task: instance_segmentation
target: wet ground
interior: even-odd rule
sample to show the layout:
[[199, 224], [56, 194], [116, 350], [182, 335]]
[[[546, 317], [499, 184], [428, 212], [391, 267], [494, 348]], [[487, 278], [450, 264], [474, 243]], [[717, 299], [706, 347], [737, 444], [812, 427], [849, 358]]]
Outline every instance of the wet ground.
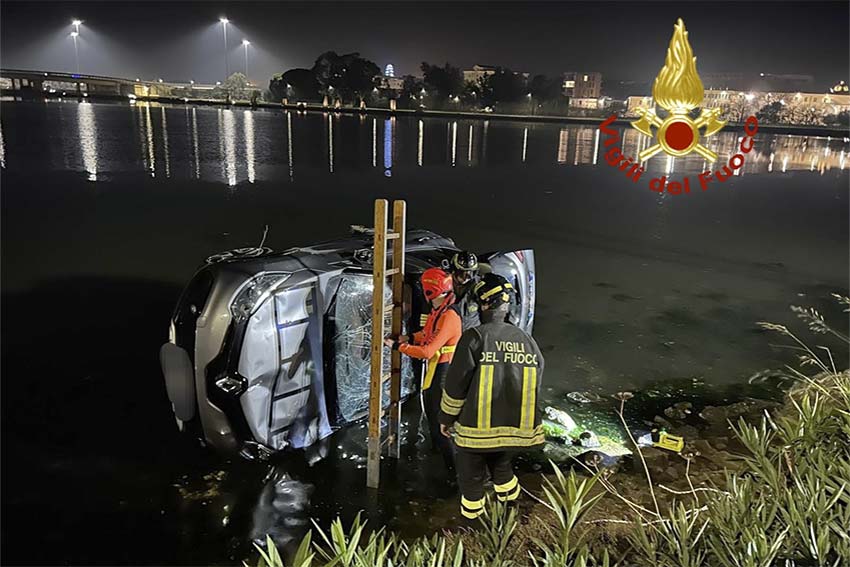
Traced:
[[[593, 127], [522, 123], [340, 117], [259, 111], [54, 103], [4, 103], [2, 107], [2, 313], [3, 545], [5, 563], [169, 564], [236, 563], [260, 534], [271, 533], [282, 543], [300, 536], [311, 516], [325, 524], [338, 513], [350, 520], [358, 510], [412, 536], [452, 522], [456, 504], [439, 465], [421, 446], [414, 403], [404, 407], [409, 421], [405, 459], [382, 476], [388, 483], [377, 499], [363, 488], [363, 430], [356, 427], [330, 438], [330, 457], [311, 468], [298, 455], [271, 466], [226, 462], [178, 437], [156, 359], [176, 297], [201, 260], [214, 252], [257, 243], [269, 224], [268, 245], [280, 249], [338, 236], [352, 223], [368, 224], [374, 197], [407, 199], [410, 226], [432, 229], [475, 251], [535, 248], [538, 267], [538, 301], [535, 334], [547, 359], [546, 402], [572, 410], [566, 394], [580, 389], [604, 396], [626, 389], [647, 394], [648, 404], [629, 417], [637, 422], [684, 397], [699, 403], [719, 403], [761, 393], [743, 387], [754, 373], [794, 362], [790, 352], [770, 345], [781, 341], [758, 330], [756, 320], [794, 324], [788, 304], [813, 306], [841, 326], [847, 319], [830, 303], [829, 292], [848, 293], [848, 141], [780, 136], [760, 136], [742, 174], [705, 192], [663, 196], [633, 184], [605, 163]], [[652, 159], [647, 175], [695, 176], [703, 161]], [[587, 420], [614, 422], [613, 400], [575, 411]], [[738, 138], [724, 132], [711, 145], [726, 159]], [[626, 133], [625, 149], [635, 153], [637, 132]]]

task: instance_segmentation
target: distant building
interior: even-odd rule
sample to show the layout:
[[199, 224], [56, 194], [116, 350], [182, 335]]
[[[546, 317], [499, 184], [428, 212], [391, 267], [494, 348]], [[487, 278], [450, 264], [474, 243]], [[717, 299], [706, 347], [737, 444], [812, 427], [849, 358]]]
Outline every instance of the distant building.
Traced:
[[569, 97], [569, 107], [574, 108], [597, 110], [606, 108], [613, 100], [608, 97], [593, 98], [587, 97]]
[[790, 92], [805, 91], [812, 92], [815, 88], [814, 77], [810, 75], [791, 74], [753, 73], [707, 73], [700, 76], [705, 89], [716, 90], [773, 92]]
[[[498, 67], [493, 66], [479, 65], [475, 64], [471, 70], [463, 70], [463, 76], [464, 82], [477, 83], [482, 78], [496, 74]], [[528, 81], [530, 74], [526, 72], [514, 72], [515, 75], [521, 75], [524, 82]]]
[[626, 104], [626, 116], [637, 116], [639, 108], [644, 110], [654, 108], [654, 103], [651, 96], [628, 96]]
[[[846, 94], [799, 92], [768, 92], [706, 89], [701, 107], [710, 108], [720, 108], [724, 110], [723, 119], [737, 121], [769, 104], [777, 102], [804, 115], [808, 115], [810, 121], [850, 110], [850, 93]], [[627, 116], [637, 116], [639, 109], [654, 109], [654, 102], [651, 96], [629, 96], [627, 102]]]
[[568, 72], [563, 74], [563, 94], [568, 97], [573, 98], [594, 98], [598, 99], [601, 95], [602, 87], [602, 77], [601, 73], [595, 72]]
[[385, 68], [384, 76], [389, 77], [395, 77], [394, 72], [394, 66], [391, 64], [387, 64]]
[[404, 78], [397, 78], [393, 76], [383, 75], [384, 76], [379, 75], [376, 79], [377, 79], [379, 89], [397, 91], [399, 92], [403, 90], [404, 82]]

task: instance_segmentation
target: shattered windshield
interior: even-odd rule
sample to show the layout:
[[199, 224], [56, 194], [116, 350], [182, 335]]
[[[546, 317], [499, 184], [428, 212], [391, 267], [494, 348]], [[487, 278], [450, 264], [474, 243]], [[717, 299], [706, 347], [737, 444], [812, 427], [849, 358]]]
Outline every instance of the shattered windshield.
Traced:
[[[335, 322], [334, 350], [337, 394], [339, 412], [343, 421], [352, 421], [362, 416], [368, 409], [371, 362], [370, 354], [372, 329], [372, 276], [363, 274], [344, 274], [337, 296], [334, 314]], [[402, 396], [410, 395], [414, 387], [414, 373], [412, 363], [408, 357], [402, 357]], [[390, 373], [391, 354], [389, 348], [384, 347], [383, 371], [385, 375]], [[384, 304], [389, 305], [392, 301], [392, 292], [389, 286], [385, 284], [384, 293]], [[384, 386], [384, 400], [388, 403], [390, 381], [385, 381]], [[391, 329], [391, 313], [386, 313], [385, 318], [385, 329]]]

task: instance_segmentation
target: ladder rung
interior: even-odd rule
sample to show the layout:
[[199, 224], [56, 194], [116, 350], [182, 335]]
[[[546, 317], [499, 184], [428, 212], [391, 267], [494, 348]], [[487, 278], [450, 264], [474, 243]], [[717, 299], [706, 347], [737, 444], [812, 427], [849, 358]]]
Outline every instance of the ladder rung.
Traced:
[[386, 239], [388, 240], [392, 240], [396, 239], [400, 237], [400, 233], [396, 232], [387, 232], [386, 235]]
[[398, 268], [392, 268], [385, 271], [386, 278], [400, 273], [400, 269]]

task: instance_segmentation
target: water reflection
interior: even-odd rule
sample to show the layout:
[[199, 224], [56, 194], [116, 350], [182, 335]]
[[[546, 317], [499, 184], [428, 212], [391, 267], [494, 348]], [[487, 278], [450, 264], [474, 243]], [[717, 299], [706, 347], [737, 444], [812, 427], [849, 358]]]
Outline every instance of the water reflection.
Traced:
[[600, 131], [597, 129], [596, 131], [594, 144], [593, 157], [593, 162], [592, 160], [593, 165], [597, 165], [598, 152], [599, 148]]
[[199, 146], [198, 135], [197, 114], [196, 109], [194, 106], [191, 110], [192, 124], [192, 130], [193, 152], [195, 168], [195, 178], [200, 180], [200, 163]]
[[457, 137], [457, 121], [454, 121], [451, 125], [451, 162], [452, 168], [456, 166]]
[[266, 483], [259, 496], [252, 518], [250, 537], [259, 543], [265, 543], [266, 535], [270, 536], [280, 549], [291, 552], [302, 540], [309, 528], [310, 510], [310, 498], [314, 490], [314, 485], [296, 480], [280, 467], [276, 467], [270, 472]]
[[144, 114], [143, 129], [145, 133], [145, 137], [146, 143], [145, 147], [147, 151], [147, 168], [152, 178], [155, 177], [155, 155], [153, 129], [150, 111], [150, 103], [144, 105]]
[[287, 129], [287, 145], [288, 155], [289, 177], [291, 182], [294, 181], [293, 149], [293, 136], [292, 129], [291, 112], [287, 111], [286, 113]]
[[395, 118], [391, 118], [384, 121], [384, 174], [387, 178], [392, 176], [393, 158], [393, 146], [395, 123]]
[[586, 164], [590, 164], [592, 160], [595, 133], [598, 132], [598, 129], [582, 128], [577, 131], [573, 165]]
[[484, 120], [481, 147], [481, 162], [486, 163], [487, 150], [488, 136], [489, 120]]
[[557, 153], [557, 161], [559, 164], [563, 164], [567, 162], [568, 139], [568, 135], [569, 129], [565, 127], [560, 129], [559, 138], [559, 143]]
[[377, 168], [377, 119], [373, 117], [372, 124], [372, 166]]
[[245, 110], [243, 117], [244, 123], [245, 151], [247, 166], [247, 174], [249, 183], [254, 183], [255, 179], [255, 166], [254, 143], [254, 127], [253, 112], [249, 110]]
[[5, 155], [5, 144], [3, 136], [2, 127], [2, 121], [0, 121], [0, 168], [6, 168]]
[[97, 181], [98, 164], [97, 143], [98, 134], [92, 105], [88, 103], [80, 103], [78, 106], [78, 125], [79, 139], [84, 169], [88, 174], [89, 181]]
[[[293, 112], [286, 112], [286, 139], [277, 136], [260, 117], [267, 111], [185, 106], [186, 128], [169, 130], [168, 115], [175, 116], [175, 109], [154, 103], [138, 103], [131, 107], [138, 134], [131, 142], [138, 145], [142, 170], [154, 177], [158, 173], [200, 179], [203, 167], [221, 168], [220, 178], [231, 187], [243, 181], [255, 184], [266, 172], [283, 171], [284, 163], [292, 183], [298, 156], [308, 168], [321, 163], [327, 174], [340, 173], [340, 167], [357, 167], [357, 160], [337, 162], [341, 151], [359, 155], [357, 144], [367, 145], [371, 121], [371, 165], [387, 177], [397, 177], [406, 164], [425, 167], [426, 129], [434, 132], [446, 127], [445, 147], [442, 140], [432, 140], [427, 152], [444, 153], [444, 159], [429, 162], [430, 167], [455, 166], [465, 157], [467, 167], [492, 166], [487, 160], [489, 144], [494, 159], [521, 164], [602, 167], [608, 171], [606, 138], [595, 125], [527, 124], [516, 122], [496, 122], [491, 126], [488, 120], [447, 120], [436, 118], [381, 117], [381, 125], [375, 116], [301, 113], [298, 142], [305, 145], [296, 157]], [[93, 180], [102, 180], [105, 167], [136, 168], [140, 162], [114, 156], [122, 141], [119, 126], [110, 124], [109, 105], [82, 102], [45, 107], [48, 114], [48, 132], [59, 132], [44, 143], [61, 145], [61, 149], [49, 155], [65, 158], [53, 167], [82, 170]], [[846, 170], [850, 138], [759, 134], [741, 169], [729, 168], [730, 175], [777, 174], [794, 171], [825, 172]], [[695, 154], [673, 159], [661, 154], [642, 163], [648, 178], [664, 175], [685, 176], [709, 170], [720, 171], [732, 155], [739, 153], [742, 133], [729, 130], [706, 139], [704, 144], [719, 155], [714, 164]], [[624, 155], [633, 159], [654, 141], [631, 128], [620, 128], [620, 146]], [[0, 167], [17, 164], [5, 155], [9, 124], [6, 120], [6, 132], [0, 131]], [[408, 139], [416, 135], [416, 152], [405, 152], [399, 141]], [[74, 121], [78, 134], [67, 124]]]
[[333, 127], [334, 117], [328, 114], [324, 114], [327, 122], [328, 140], [328, 154], [329, 172], [332, 173], [334, 172], [334, 146]]
[[424, 122], [420, 119], [418, 122], [418, 140], [417, 163], [419, 167], [423, 166], [424, 142]]
[[236, 150], [236, 141], [235, 139], [236, 133], [234, 112], [230, 109], [222, 110], [222, 120], [221, 125], [224, 144], [225, 164], [225, 175], [228, 186], [235, 186], [237, 181]]
[[164, 107], [160, 107], [161, 115], [164, 156], [166, 178], [170, 178], [170, 159], [168, 137], [168, 133], [166, 115], [166, 111]]

